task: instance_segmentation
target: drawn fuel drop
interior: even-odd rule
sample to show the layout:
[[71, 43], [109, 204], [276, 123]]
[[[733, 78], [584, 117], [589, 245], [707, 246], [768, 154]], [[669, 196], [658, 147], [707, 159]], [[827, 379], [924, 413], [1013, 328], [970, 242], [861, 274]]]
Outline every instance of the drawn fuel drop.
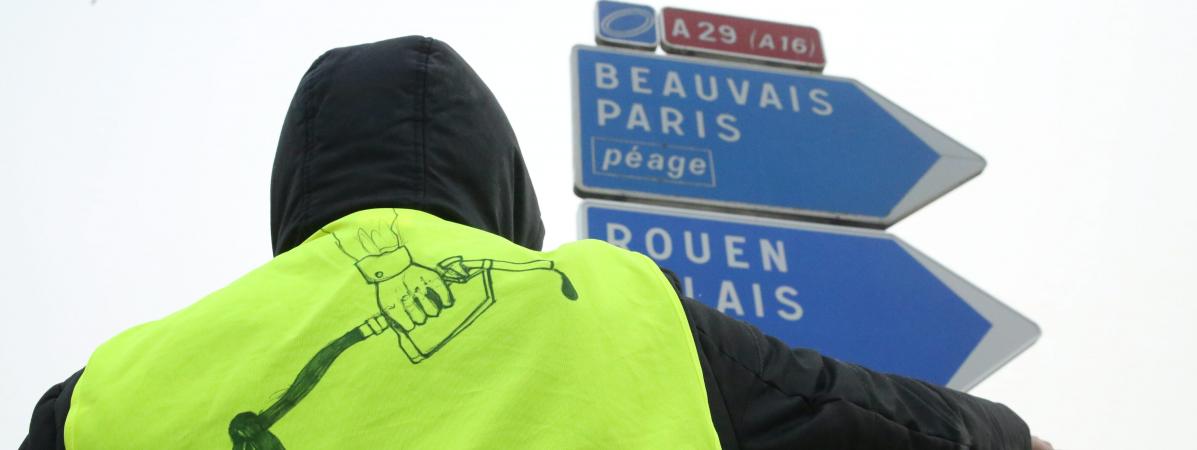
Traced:
[[462, 256], [447, 257], [432, 268], [414, 262], [391, 223], [390, 229], [396, 244], [384, 247], [376, 244], [371, 236], [378, 235], [359, 230], [359, 244], [371, 253], [359, 258], [352, 254], [334, 234], [338, 247], [356, 261], [355, 265], [368, 283], [375, 286], [376, 300], [380, 313], [370, 318], [319, 350], [300, 371], [290, 386], [274, 404], [258, 413], [244, 412], [238, 414], [231, 420], [228, 431], [235, 450], [277, 450], [285, 448], [282, 442], [268, 430], [312, 390], [339, 355], [348, 348], [371, 337], [393, 330], [398, 338], [400, 348], [414, 365], [430, 357], [470, 325], [495, 302], [493, 272], [517, 272], [550, 271], [560, 276], [560, 293], [571, 301], [578, 299], [578, 293], [566, 274], [556, 269], [553, 260], [540, 260], [513, 262], [492, 259], [465, 260]]

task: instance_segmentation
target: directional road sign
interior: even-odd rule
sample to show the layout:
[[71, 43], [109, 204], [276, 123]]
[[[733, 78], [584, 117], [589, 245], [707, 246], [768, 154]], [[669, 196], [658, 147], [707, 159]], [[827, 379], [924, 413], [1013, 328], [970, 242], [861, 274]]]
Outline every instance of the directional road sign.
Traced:
[[793, 346], [806, 347], [877, 370], [909, 376], [966, 391], [1032, 344], [1040, 334], [1038, 326], [892, 235], [882, 231], [804, 223], [602, 201], [584, 201], [579, 216], [581, 237], [604, 240], [645, 254], [681, 277], [686, 294], [727, 314], [746, 321]]
[[575, 187], [580, 195], [624, 199], [628, 198], [795, 216], [817, 217], [882, 227], [895, 222], [981, 172], [985, 160], [856, 81], [792, 70], [597, 47], [575, 46], [572, 55], [574, 107]]
[[671, 53], [698, 54], [774, 63], [821, 71], [826, 63], [822, 44], [818, 30], [812, 27], [793, 25], [673, 8], [664, 8], [661, 13], [661, 45], [664, 50]]
[[650, 50], [655, 50], [658, 40], [655, 12], [653, 8], [649, 6], [602, 0], [597, 2], [595, 12], [595, 35], [597, 43], [603, 44]]

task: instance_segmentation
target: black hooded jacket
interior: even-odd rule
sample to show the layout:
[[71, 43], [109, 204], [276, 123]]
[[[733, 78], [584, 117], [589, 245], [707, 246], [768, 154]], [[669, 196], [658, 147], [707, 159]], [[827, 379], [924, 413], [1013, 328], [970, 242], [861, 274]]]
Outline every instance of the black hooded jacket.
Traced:
[[[493, 233], [526, 247], [540, 249], [544, 233], [537, 201], [514, 135], [497, 101], [482, 81], [457, 53], [440, 41], [421, 37], [408, 37], [331, 50], [316, 60], [303, 78], [288, 111], [280, 138], [271, 184], [273, 250], [276, 256], [298, 245], [324, 225], [353, 212], [378, 207], [411, 208]], [[1030, 447], [1027, 426], [1004, 406], [907, 378], [880, 374], [803, 349], [794, 349], [700, 303], [678, 295], [681, 302], [690, 322], [706, 383], [712, 420], [724, 448], [779, 449], [1026, 449]], [[36, 405], [24, 449], [61, 449], [71, 394], [82, 370], [49, 390]], [[677, 279], [665, 271], [677, 288]]]
[[501, 108], [485, 84], [455, 51], [441, 42], [424, 38], [408, 37], [329, 51], [315, 61], [300, 83], [285, 120], [274, 165], [271, 194], [273, 247], [276, 255], [296, 246], [322, 226], [350, 213], [368, 208], [395, 207], [414, 209], [497, 234], [526, 247], [540, 249], [544, 233], [537, 201], [514, 134]]

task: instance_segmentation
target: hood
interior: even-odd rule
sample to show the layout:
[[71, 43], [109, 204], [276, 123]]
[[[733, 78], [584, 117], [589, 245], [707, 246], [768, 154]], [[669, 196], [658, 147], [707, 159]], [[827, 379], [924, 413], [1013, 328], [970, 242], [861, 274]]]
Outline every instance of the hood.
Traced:
[[272, 235], [275, 256], [300, 244], [321, 227], [341, 217], [361, 210], [386, 207], [414, 209], [498, 235], [528, 248], [539, 249], [543, 238], [543, 227], [535, 194], [511, 126], [494, 96], [468, 64], [449, 45], [430, 38], [413, 36], [330, 50], [315, 61], [300, 82], [284, 121], [275, 160], [271, 185]]

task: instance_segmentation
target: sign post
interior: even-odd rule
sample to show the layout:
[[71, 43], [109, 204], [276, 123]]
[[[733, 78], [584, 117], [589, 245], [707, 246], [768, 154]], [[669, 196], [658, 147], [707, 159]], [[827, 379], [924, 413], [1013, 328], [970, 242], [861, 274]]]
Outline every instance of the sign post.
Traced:
[[854, 80], [810, 74], [797, 71], [683, 57], [667, 57], [623, 50], [578, 46], [573, 51], [575, 188], [580, 195], [676, 204], [887, 227], [983, 171], [984, 159]]
[[685, 294], [726, 314], [748, 322], [791, 345], [812, 348], [825, 354], [885, 372], [897, 373], [962, 390], [969, 389], [1032, 344], [1040, 334], [1038, 326], [897, 238], [882, 231], [611, 202], [585, 201], [579, 211], [580, 234], [643, 253], [680, 276]]
[[815, 28], [742, 18], [674, 8], [664, 8], [661, 13], [661, 43], [664, 50], [671, 53], [692, 54], [753, 61], [788, 66], [821, 72], [826, 63], [819, 31]]
[[604, 0], [597, 2], [595, 12], [595, 40], [600, 44], [654, 51], [658, 42], [658, 35], [656, 27], [655, 12], [650, 6]]
[[585, 200], [579, 210], [579, 234], [643, 253], [679, 276], [685, 294], [785, 342], [881, 371], [900, 374], [966, 391], [1034, 343], [1040, 334], [1038, 326], [894, 236], [881, 231], [980, 173], [986, 165], [981, 157], [854, 79], [820, 75], [826, 60], [818, 29], [666, 7], [655, 22], [663, 50], [690, 56], [653, 55], [657, 41], [632, 43], [618, 35], [642, 32], [650, 7], [600, 1], [596, 11], [596, 40], [602, 45], [640, 48], [631, 50], [576, 45], [572, 53], [574, 188], [577, 195], [608, 200]]

